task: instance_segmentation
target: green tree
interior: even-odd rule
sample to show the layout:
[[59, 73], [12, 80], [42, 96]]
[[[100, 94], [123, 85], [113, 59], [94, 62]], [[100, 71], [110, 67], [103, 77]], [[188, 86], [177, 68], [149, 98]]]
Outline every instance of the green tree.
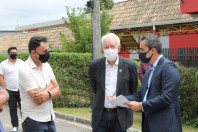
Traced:
[[[82, 8], [77, 8], [77, 9], [66, 7], [67, 15], [69, 20], [68, 22], [67, 18], [63, 18], [64, 21], [67, 28], [69, 28], [72, 32], [72, 37], [70, 36], [66, 36], [62, 33], [60, 31], [60, 39], [62, 47], [63, 50], [67, 52], [87, 53], [89, 53], [91, 52], [92, 42], [92, 32], [91, 15], [89, 14], [85, 14], [85, 13]], [[110, 25], [113, 18], [113, 16], [110, 16], [109, 11], [103, 9], [100, 16], [101, 16], [101, 35], [103, 35], [110, 31]]]
[[101, 8], [103, 3], [104, 4], [105, 10], [109, 10], [112, 9], [113, 5], [114, 7], [114, 1], [112, 0], [100, 0]]

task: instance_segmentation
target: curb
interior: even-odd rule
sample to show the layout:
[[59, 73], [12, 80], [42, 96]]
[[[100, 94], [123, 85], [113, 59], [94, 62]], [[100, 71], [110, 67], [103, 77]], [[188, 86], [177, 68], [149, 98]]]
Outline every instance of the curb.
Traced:
[[[91, 127], [91, 120], [83, 117], [80, 117], [72, 115], [62, 113], [54, 111], [54, 112], [56, 116], [56, 117], [68, 120], [75, 122], [80, 123], [87, 125], [90, 125]], [[130, 129], [127, 129], [127, 132], [141, 132], [141, 130], [136, 129], [132, 128], [128, 128]]]

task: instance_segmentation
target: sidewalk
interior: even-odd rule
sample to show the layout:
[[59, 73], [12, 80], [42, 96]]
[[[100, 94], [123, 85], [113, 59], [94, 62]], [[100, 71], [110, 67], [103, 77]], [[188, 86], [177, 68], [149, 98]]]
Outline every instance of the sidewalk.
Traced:
[[[84, 124], [77, 123], [72, 121], [64, 120], [66, 119], [61, 119], [57, 117], [55, 120], [56, 130], [56, 132], [91, 132], [91, 128], [89, 124], [89, 126]], [[4, 106], [3, 112], [0, 113], [0, 119], [2, 123], [4, 128], [4, 132], [11, 132], [12, 128], [10, 117], [8, 105], [4, 105], [3, 108]], [[18, 109], [19, 123], [18, 132], [22, 132], [22, 121], [19, 111], [19, 107]]]
[[[58, 112], [55, 111], [55, 114], [57, 118], [59, 118], [72, 121], [75, 122], [84, 124], [89, 125], [91, 125], [91, 120], [86, 118], [75, 116], [67, 114], [65, 114]], [[140, 132], [142, 131], [137, 129], [131, 128], [130, 128], [126, 131], [129, 132]]]
[[[55, 112], [56, 117], [55, 122], [56, 122], [57, 132], [63, 132], [62, 130], [64, 129], [65, 131], [65, 127], [71, 127], [71, 132], [76, 130], [73, 129], [78, 129], [79, 125], [72, 125], [68, 126], [68, 123], [72, 124], [71, 123], [67, 121], [70, 121], [76, 123], [83, 124], [81, 125], [86, 125], [88, 129], [84, 130], [83, 128], [80, 130], [78, 131], [81, 131], [86, 132], [91, 131], [91, 120], [86, 118], [75, 116], [67, 114], [64, 114], [59, 112]], [[2, 121], [5, 131], [6, 132], [10, 132], [12, 128], [12, 126], [10, 120], [9, 110], [8, 105], [4, 105], [3, 108], [4, 106], [3, 112], [0, 113], [0, 120]], [[18, 108], [19, 122], [19, 132], [22, 132], [22, 128], [21, 125], [22, 121], [19, 110]], [[131, 128], [126, 131], [128, 132], [141, 132], [140, 130], [132, 128]]]

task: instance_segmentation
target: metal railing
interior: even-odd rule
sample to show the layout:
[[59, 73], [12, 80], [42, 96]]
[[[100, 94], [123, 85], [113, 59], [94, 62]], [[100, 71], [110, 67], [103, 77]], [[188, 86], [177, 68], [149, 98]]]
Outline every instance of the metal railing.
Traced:
[[198, 47], [193, 47], [189, 48], [164, 48], [163, 51], [163, 55], [170, 60], [174, 61], [175, 62], [179, 62], [185, 66], [188, 67], [198, 67]]

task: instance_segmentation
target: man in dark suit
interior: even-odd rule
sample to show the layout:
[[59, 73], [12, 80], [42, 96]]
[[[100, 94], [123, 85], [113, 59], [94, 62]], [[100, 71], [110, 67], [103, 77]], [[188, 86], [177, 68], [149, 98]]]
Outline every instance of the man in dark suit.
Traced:
[[92, 108], [92, 124], [93, 132], [126, 132], [126, 129], [132, 125], [133, 121], [133, 114], [131, 109], [121, 107], [117, 107], [111, 104], [108, 100], [107, 96], [117, 96], [122, 95], [127, 96], [132, 94], [137, 91], [138, 79], [137, 69], [136, 65], [132, 60], [123, 58], [118, 56], [118, 53], [120, 49], [120, 40], [118, 36], [112, 33], [108, 33], [102, 37], [102, 49], [106, 58], [95, 59], [90, 62], [89, 70], [89, 74], [91, 83], [92, 91], [94, 92], [95, 96], [94, 102]]
[[143, 37], [142, 42], [140, 48], [139, 58], [142, 62], [151, 64], [149, 71], [147, 71], [143, 79], [142, 85], [137, 93], [126, 98], [131, 101], [125, 104], [129, 106], [132, 110], [137, 111], [142, 111], [142, 131], [145, 132], [182, 132], [182, 128], [180, 115], [179, 100], [179, 93], [180, 75], [178, 70], [175, 64], [167, 59], [162, 55], [162, 45], [159, 40], [157, 36], [153, 34], [148, 34], [147, 36]]

